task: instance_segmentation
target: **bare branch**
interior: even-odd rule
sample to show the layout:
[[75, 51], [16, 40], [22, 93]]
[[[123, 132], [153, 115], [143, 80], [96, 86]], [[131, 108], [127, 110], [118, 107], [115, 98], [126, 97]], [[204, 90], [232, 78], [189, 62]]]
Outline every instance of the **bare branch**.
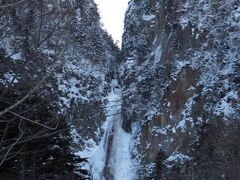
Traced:
[[[18, 145], [29, 142], [31, 141], [40, 139], [52, 136], [65, 131], [70, 130], [67, 128], [64, 129], [62, 129], [55, 131], [51, 132], [53, 133], [43, 132], [42, 134], [38, 133], [34, 134], [36, 135], [31, 135], [23, 138], [15, 144]], [[6, 150], [4, 149], [0, 149], [0, 153], [4, 152]], [[5, 148], [8, 148], [12, 145], [10, 145]]]
[[2, 165], [8, 156], [8, 155], [12, 149], [23, 136], [24, 132], [21, 128], [22, 120], [21, 120], [18, 126], [19, 131], [20, 129], [20, 134], [16, 141], [13, 143], [12, 143], [10, 147], [7, 151], [5, 155], [1, 161], [0, 163], [0, 167]]
[[4, 5], [1, 5], [0, 8], [6, 8], [18, 5], [25, 1], [26, 0], [21, 0], [15, 3], [8, 4]]
[[39, 87], [44, 81], [45, 83], [46, 78], [47, 80], [48, 75], [49, 74], [45, 75], [39, 83], [29, 91], [30, 92], [21, 99], [9, 107], [4, 110], [0, 112], [0, 116], [1, 116], [6, 113], [18, 106], [22, 103], [27, 99], [31, 96], [30, 95], [34, 93]]
[[[45, 82], [49, 75], [49, 73], [46, 73], [46, 74], [37, 85], [30, 90], [24, 97], [9, 107], [0, 112], [0, 116], [1, 116], [6, 113], [15, 108], [21, 104], [33, 94], [43, 83], [44, 82]], [[53, 62], [52, 66], [54, 69], [54, 67], [60, 59], [60, 58], [63, 54], [66, 48], [67, 47], [63, 48], [61, 52], [59, 54], [56, 59], [57, 60]]]
[[20, 115], [16, 113], [9, 110], [9, 114], [10, 113], [22, 119], [23, 120], [25, 120], [37, 125], [45, 128], [51, 130], [56, 130], [58, 127], [60, 121], [58, 119], [58, 121], [55, 127], [49, 127], [43, 124], [33, 120]]
[[1, 148], [2, 146], [2, 144], [7, 134], [8, 128], [9, 126], [9, 122], [7, 122], [5, 127], [4, 130], [3, 134], [1, 138], [0, 145]]

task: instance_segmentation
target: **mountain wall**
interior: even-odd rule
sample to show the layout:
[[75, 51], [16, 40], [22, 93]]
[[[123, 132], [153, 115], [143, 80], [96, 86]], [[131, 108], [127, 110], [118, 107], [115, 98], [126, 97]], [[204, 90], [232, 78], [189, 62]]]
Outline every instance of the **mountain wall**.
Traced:
[[139, 179], [236, 179], [239, 175], [239, 153], [234, 153], [238, 148], [238, 144], [234, 139], [239, 136], [237, 132], [239, 128], [239, 97], [240, 93], [239, 88], [239, 47], [240, 16], [239, 1], [234, 0], [228, 1], [214, 1], [202, 0], [197, 2], [188, 0], [141, 0], [130, 0], [125, 19], [125, 31], [123, 35], [122, 53], [125, 59], [120, 68], [120, 75], [123, 86], [123, 128], [128, 132], [132, 132], [134, 141], [132, 151], [134, 159], [139, 166]]

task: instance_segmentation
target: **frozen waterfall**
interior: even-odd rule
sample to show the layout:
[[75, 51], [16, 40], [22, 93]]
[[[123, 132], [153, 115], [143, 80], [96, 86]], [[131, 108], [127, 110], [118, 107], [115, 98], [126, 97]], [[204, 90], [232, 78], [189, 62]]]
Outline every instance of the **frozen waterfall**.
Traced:
[[117, 81], [118, 80], [112, 80], [111, 87], [112, 85], [111, 91], [108, 96], [108, 103], [106, 106], [106, 113], [107, 119], [103, 126], [104, 134], [94, 154], [90, 159], [91, 169], [93, 180], [134, 180], [133, 173], [133, 167], [129, 147], [131, 136], [130, 134], [125, 132], [122, 128], [122, 111], [121, 107], [122, 99], [121, 100], [122, 94], [121, 89]]

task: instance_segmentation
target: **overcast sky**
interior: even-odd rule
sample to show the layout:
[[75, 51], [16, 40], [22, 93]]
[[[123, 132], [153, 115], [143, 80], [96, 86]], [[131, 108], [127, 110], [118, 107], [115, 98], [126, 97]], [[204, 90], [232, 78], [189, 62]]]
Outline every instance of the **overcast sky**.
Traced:
[[123, 27], [124, 15], [128, 5], [128, 1], [130, 0], [95, 0], [95, 1], [98, 6], [99, 11], [101, 16], [102, 22], [104, 25], [104, 27], [113, 38], [114, 42], [119, 41], [119, 45], [118, 43], [119, 47], [121, 43], [121, 38], [123, 31]]

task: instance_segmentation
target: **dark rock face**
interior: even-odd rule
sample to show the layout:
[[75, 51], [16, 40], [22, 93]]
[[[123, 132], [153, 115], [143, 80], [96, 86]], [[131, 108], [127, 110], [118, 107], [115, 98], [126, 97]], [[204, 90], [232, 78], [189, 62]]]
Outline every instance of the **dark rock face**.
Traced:
[[139, 178], [168, 179], [207, 179], [211, 178], [215, 179], [236, 178], [237, 174], [231, 174], [232, 170], [238, 171], [239, 166], [232, 166], [232, 159], [223, 166], [217, 163], [228, 157], [231, 159], [230, 150], [222, 147], [221, 142], [215, 140], [219, 138], [228, 143], [230, 147], [235, 148], [237, 143], [230, 140], [231, 132], [235, 132], [234, 124], [239, 125], [239, 86], [237, 82], [239, 75], [239, 40], [240, 27], [239, 22], [239, 1], [229, 1], [211, 2], [205, 1], [197, 2], [177, 0], [164, 0], [160, 1], [152, 0], [140, 1], [132, 0], [129, 4], [129, 8], [126, 14], [122, 48], [126, 61], [120, 66], [120, 74], [124, 89], [123, 96], [124, 120], [123, 127], [127, 132], [132, 131], [135, 137], [136, 145], [136, 150], [133, 156], [142, 165], [139, 169]]

